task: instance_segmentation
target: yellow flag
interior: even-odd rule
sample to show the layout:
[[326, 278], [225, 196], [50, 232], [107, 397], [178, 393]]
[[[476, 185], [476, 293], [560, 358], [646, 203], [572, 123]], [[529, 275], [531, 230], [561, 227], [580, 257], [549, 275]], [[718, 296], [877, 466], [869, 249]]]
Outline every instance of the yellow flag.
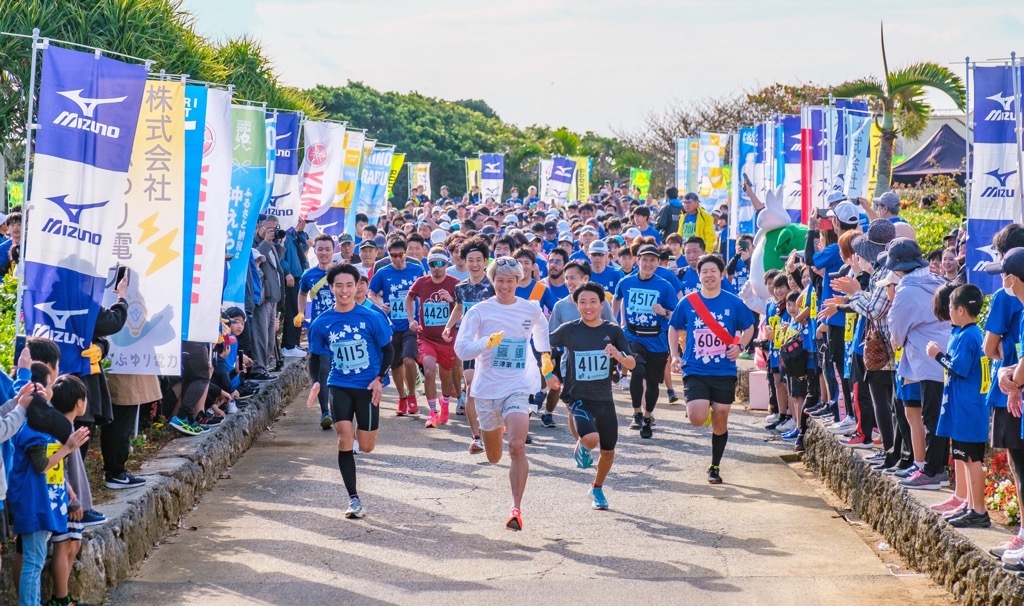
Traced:
[[392, 158], [392, 161], [386, 193], [386, 199], [390, 199], [392, 196], [392, 190], [405, 159], [405, 153], [395, 153]]
[[467, 185], [466, 191], [471, 192], [474, 186], [480, 187], [480, 181], [482, 169], [481, 159], [477, 158], [469, 158], [465, 160], [466, 165]]

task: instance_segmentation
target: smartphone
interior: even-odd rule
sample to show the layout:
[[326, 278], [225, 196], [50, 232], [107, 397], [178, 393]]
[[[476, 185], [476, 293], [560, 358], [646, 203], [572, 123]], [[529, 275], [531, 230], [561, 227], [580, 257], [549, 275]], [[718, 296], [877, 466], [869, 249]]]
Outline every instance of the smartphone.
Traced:
[[831, 220], [827, 218], [823, 218], [819, 220], [818, 227], [818, 231], [824, 231], [831, 230], [833, 227]]
[[817, 209], [816, 213], [818, 218], [821, 219], [827, 219], [828, 215], [829, 209]]
[[22, 352], [26, 346], [26, 335], [17, 335], [15, 340], [14, 359], [14, 364], [16, 365], [18, 360], [20, 357]]
[[[114, 282], [114, 288], [116, 289], [119, 284], [129, 275], [129, 268], [126, 266], [118, 266]], [[127, 280], [130, 281], [130, 276]]]
[[752, 183], [748, 176], [745, 173], [741, 175], [745, 186], [752, 189]]

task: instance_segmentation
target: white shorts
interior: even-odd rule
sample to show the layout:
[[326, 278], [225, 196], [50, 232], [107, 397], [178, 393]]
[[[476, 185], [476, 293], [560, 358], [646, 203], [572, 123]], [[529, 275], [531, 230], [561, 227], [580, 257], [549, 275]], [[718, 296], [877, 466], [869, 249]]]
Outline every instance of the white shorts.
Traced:
[[491, 431], [501, 429], [504, 425], [504, 420], [509, 414], [520, 413], [529, 416], [529, 395], [525, 393], [513, 393], [503, 398], [495, 399], [476, 398], [476, 408], [480, 430], [485, 431]]

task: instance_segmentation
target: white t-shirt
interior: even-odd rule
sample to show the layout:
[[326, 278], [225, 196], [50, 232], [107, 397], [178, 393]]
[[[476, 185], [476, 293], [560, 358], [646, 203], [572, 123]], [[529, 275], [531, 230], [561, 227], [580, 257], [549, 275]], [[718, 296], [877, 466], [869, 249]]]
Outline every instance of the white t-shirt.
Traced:
[[[491, 399], [503, 398], [515, 393], [533, 393], [537, 390], [540, 379], [539, 369], [530, 344], [532, 336], [534, 347], [540, 352], [550, 352], [548, 324], [538, 303], [519, 298], [512, 304], [504, 305], [492, 297], [473, 306], [462, 319], [462, 324], [455, 341], [456, 354], [463, 360], [475, 359], [474, 379], [472, 389], [473, 395], [478, 398]], [[490, 335], [504, 330], [504, 340], [493, 349], [486, 349], [486, 343]]]

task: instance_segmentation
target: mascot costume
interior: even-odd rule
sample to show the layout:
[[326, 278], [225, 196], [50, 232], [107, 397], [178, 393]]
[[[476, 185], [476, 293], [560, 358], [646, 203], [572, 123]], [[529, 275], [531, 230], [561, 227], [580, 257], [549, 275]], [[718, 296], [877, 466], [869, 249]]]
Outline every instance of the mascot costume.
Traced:
[[764, 201], [764, 206], [757, 218], [758, 231], [755, 236], [754, 247], [749, 260], [749, 280], [740, 295], [749, 308], [758, 313], [764, 315], [766, 300], [772, 296], [764, 282], [765, 273], [773, 269], [782, 270], [785, 266], [786, 260], [793, 251], [802, 251], [805, 245], [808, 228], [804, 225], [793, 222], [782, 201], [782, 185], [772, 191], [768, 192]]

